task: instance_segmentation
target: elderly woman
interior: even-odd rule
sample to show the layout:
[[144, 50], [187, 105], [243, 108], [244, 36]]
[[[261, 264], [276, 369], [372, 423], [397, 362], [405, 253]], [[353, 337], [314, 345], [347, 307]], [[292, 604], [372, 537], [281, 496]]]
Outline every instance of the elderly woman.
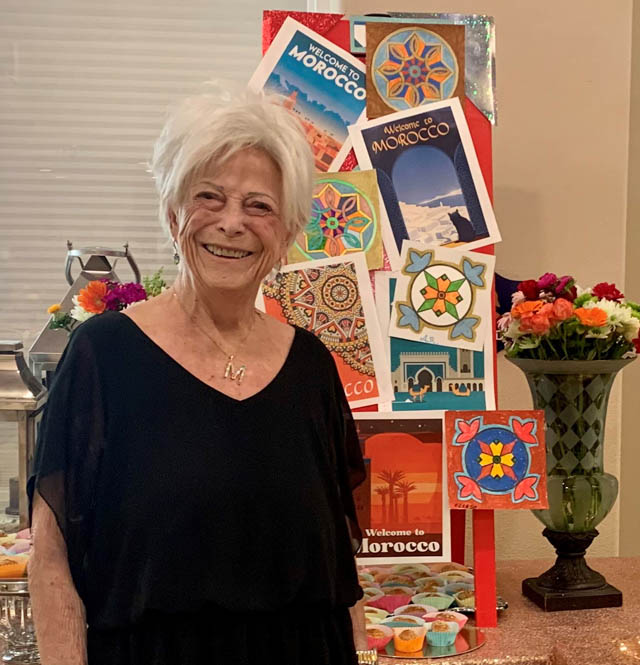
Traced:
[[123, 312], [107, 312], [80, 325], [71, 337], [52, 384], [29, 489], [33, 504], [34, 549], [29, 572], [35, 622], [44, 665], [174, 665], [219, 664], [338, 665], [357, 662], [349, 610], [361, 596], [352, 550], [359, 536], [351, 490], [365, 476], [355, 429], [333, 359], [321, 342], [310, 333], [278, 322], [253, 307], [262, 280], [277, 266], [309, 214], [313, 176], [312, 155], [295, 118], [279, 105], [257, 97], [220, 105], [201, 97], [188, 100], [168, 121], [154, 149], [153, 171], [160, 198], [160, 216], [174, 243], [179, 270], [174, 286], [154, 299]]

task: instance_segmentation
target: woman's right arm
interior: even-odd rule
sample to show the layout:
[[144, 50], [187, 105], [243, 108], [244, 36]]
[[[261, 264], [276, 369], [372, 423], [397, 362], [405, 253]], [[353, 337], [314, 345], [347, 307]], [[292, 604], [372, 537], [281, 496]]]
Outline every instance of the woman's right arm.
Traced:
[[66, 545], [53, 512], [37, 491], [34, 498], [32, 521], [33, 547], [28, 569], [29, 586], [34, 620], [42, 665], [87, 665], [86, 645], [86, 629], [85, 608], [75, 588], [69, 568]]

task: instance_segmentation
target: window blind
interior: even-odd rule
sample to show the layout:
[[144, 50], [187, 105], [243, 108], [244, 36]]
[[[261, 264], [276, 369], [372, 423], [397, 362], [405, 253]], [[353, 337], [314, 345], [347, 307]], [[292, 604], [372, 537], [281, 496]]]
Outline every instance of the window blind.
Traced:
[[[60, 300], [68, 288], [64, 275], [67, 239], [77, 247], [98, 246], [120, 249], [126, 241], [143, 275], [150, 274], [163, 265], [169, 278], [173, 276], [172, 252], [157, 220], [157, 200], [147, 164], [168, 105], [199, 90], [203, 81], [220, 78], [246, 82], [260, 60], [262, 4], [256, 0], [161, 0], [3, 0], [0, 9], [0, 339], [22, 339], [26, 351], [47, 321], [46, 307]], [[0, 511], [8, 500], [8, 478], [17, 474], [15, 425], [0, 421]], [[306, 0], [281, 0], [272, 8], [306, 10]], [[116, 268], [121, 279], [133, 279], [122, 259]]]

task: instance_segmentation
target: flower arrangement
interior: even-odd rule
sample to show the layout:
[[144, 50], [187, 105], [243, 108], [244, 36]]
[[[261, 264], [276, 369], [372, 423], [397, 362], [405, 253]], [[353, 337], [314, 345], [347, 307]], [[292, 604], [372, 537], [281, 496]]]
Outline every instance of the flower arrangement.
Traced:
[[56, 329], [64, 329], [70, 332], [73, 326], [105, 311], [121, 311], [138, 302], [147, 300], [160, 294], [167, 286], [162, 274], [162, 267], [150, 277], [144, 277], [142, 285], [134, 282], [122, 283], [111, 281], [106, 279], [91, 281], [72, 298], [74, 306], [69, 312], [63, 312], [59, 304], [55, 304], [49, 307], [47, 311], [52, 317], [49, 323], [49, 328]]
[[504, 343], [507, 356], [512, 357], [547, 360], [606, 360], [635, 357], [640, 351], [640, 305], [625, 299], [615, 285], [603, 282], [587, 290], [579, 290], [571, 276], [558, 277], [552, 273], [546, 273], [537, 280], [527, 280], [520, 283], [517, 291], [513, 294], [511, 310], [499, 319], [497, 325], [499, 338]]

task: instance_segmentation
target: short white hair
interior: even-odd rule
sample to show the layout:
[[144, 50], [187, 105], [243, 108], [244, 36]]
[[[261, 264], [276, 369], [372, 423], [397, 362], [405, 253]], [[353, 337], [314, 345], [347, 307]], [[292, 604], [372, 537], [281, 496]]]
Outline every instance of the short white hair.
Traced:
[[283, 107], [281, 98], [243, 91], [240, 95], [222, 94], [203, 94], [187, 98], [171, 112], [154, 146], [151, 168], [159, 196], [159, 218], [170, 237], [169, 212], [183, 204], [190, 184], [200, 171], [210, 166], [221, 165], [238, 151], [247, 148], [257, 148], [269, 155], [280, 169], [282, 180], [281, 214], [291, 242], [309, 220], [314, 182], [314, 158], [299, 122], [291, 112]]

